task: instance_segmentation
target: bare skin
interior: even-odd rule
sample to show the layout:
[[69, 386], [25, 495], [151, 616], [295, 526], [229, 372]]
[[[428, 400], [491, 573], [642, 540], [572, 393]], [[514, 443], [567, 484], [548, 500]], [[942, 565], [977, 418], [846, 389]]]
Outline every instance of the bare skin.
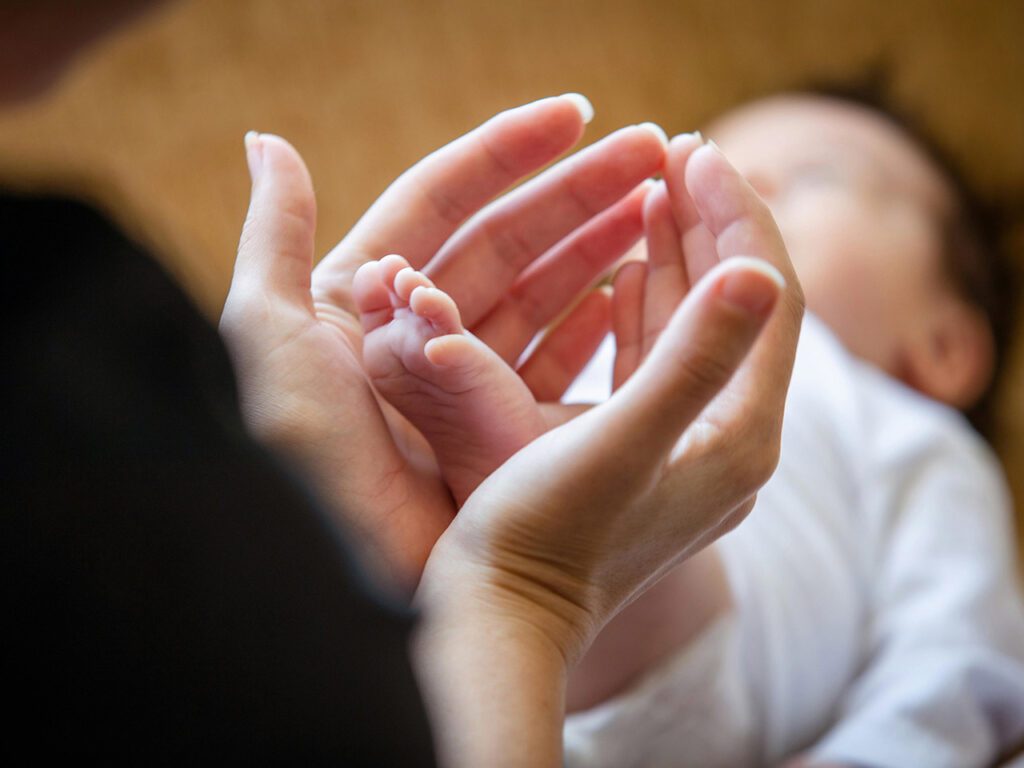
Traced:
[[947, 276], [943, 258], [943, 219], [957, 202], [949, 180], [916, 143], [886, 117], [870, 109], [838, 100], [814, 96], [792, 95], [764, 99], [721, 116], [708, 130], [772, 210], [805, 290], [809, 308], [833, 330], [850, 352], [926, 395], [956, 408], [969, 408], [987, 386], [992, 374], [994, 355], [991, 329], [982, 312], [964, 301]]
[[465, 329], [454, 301], [401, 257], [394, 255], [362, 266], [355, 276], [353, 293], [364, 331], [363, 362], [376, 389], [425, 436], [435, 452], [443, 478], [460, 508], [477, 486], [510, 456], [546, 430], [538, 404], [521, 378], [489, 347]]
[[[785, 96], [752, 103], [722, 117], [708, 130], [772, 211], [807, 296], [808, 307], [824, 320], [852, 353], [930, 397], [959, 408], [970, 404], [987, 385], [992, 369], [991, 331], [979, 311], [966, 304], [944, 275], [941, 251], [941, 216], [954, 201], [948, 182], [920, 149], [882, 116], [860, 107], [820, 97]], [[625, 689], [733, 608], [721, 559], [713, 546], [685, 563], [610, 622], [569, 680], [569, 711], [594, 706]], [[620, 274], [615, 297], [642, 296], [643, 312], [615, 310], [616, 337], [637, 339], [630, 350], [618, 356], [616, 378], [621, 379], [650, 348], [646, 337], [655, 332], [676, 296], [687, 289], [686, 270], [708, 258], [708, 233], [699, 220], [679, 206], [683, 198], [655, 191], [644, 206], [648, 264]], [[793, 766], [825, 766], [797, 756]], [[674, 206], [678, 212], [674, 219], [665, 212]]]
[[[740, 522], [775, 464], [778, 428], [802, 313], [802, 296], [769, 214], [721, 155], [706, 148], [693, 154], [687, 173], [722, 260], [741, 254], [754, 256], [690, 275], [702, 283], [689, 293], [649, 356], [609, 402], [547, 432], [510, 458], [473, 493], [437, 543], [422, 526], [408, 531], [431, 510], [429, 494], [408, 494], [396, 510], [381, 506], [380, 481], [387, 442], [416, 431], [389, 403], [364, 397], [372, 388], [364, 368], [352, 359], [365, 342], [356, 308], [354, 276], [369, 254], [400, 252], [457, 300], [465, 324], [506, 360], [516, 360], [535, 332], [549, 323], [565, 299], [591, 283], [601, 262], [625, 251], [646, 189], [635, 195], [637, 183], [661, 166], [664, 149], [650, 131], [629, 128], [525, 185], [488, 212], [493, 226], [535, 223], [531, 245], [540, 259], [494, 285], [500, 255], [473, 238], [473, 225], [432, 258], [454, 224], [429, 217], [408, 228], [404, 217], [426, 188], [466, 194], [480, 204], [494, 194], [451, 170], [477, 167], [497, 140], [521, 139], [527, 150], [552, 137], [551, 122], [568, 121], [565, 99], [554, 99], [505, 113], [422, 163], [396, 184], [312, 276], [312, 216], [295, 216], [312, 205], [310, 180], [293, 148], [268, 135], [250, 143], [253, 201], [222, 326], [233, 346], [247, 410], [260, 430], [299, 443], [314, 475], [322, 466], [328, 496], [351, 504], [358, 487], [377, 492], [377, 504], [354, 522], [378, 520], [399, 568], [418, 571], [418, 540], [433, 546], [417, 597], [424, 616], [413, 653], [444, 765], [561, 765], [560, 739], [566, 675], [606, 620], [679, 562]], [[574, 377], [584, 340], [599, 341], [608, 325], [600, 321], [604, 293], [591, 293], [519, 370], [535, 396], [557, 396]], [[560, 195], [601, 192], [590, 180], [596, 170], [624, 196], [580, 227], [580, 206], [558, 206]], [[490, 280], [456, 279], [456, 265]]]
[[[566, 151], [583, 133], [583, 115], [574, 97], [555, 97], [507, 111], [426, 158], [399, 178], [311, 274], [315, 204], [310, 176], [294, 149], [275, 136], [254, 134], [247, 142], [255, 189], [238, 259], [253, 261], [253, 269], [237, 271], [220, 325], [239, 375], [243, 411], [254, 433], [304, 467], [322, 494], [344, 512], [343, 524], [357, 534], [383, 573], [403, 588], [411, 591], [433, 544], [457, 511], [426, 439], [375, 391], [362, 365], [363, 333], [353, 294], [353, 279], [360, 265], [399, 252], [458, 301], [464, 324], [506, 360], [518, 359], [536, 332], [556, 319], [562, 308], [638, 238], [642, 229], [642, 182], [663, 165], [664, 146], [654, 132], [634, 126], [621, 129], [546, 170], [495, 202], [502, 189]], [[597, 296], [579, 306], [522, 367], [523, 380], [538, 398], [565, 388], [585, 361], [564, 352], [596, 347], [607, 328], [606, 304]], [[259, 290], [254, 273], [278, 280], [280, 291]], [[266, 253], [284, 253], [289, 258], [271, 263]], [[469, 220], [460, 228], [456, 210]]]
[[[354, 354], [362, 340], [352, 309], [352, 278], [358, 266], [386, 252], [401, 251], [419, 265], [434, 263], [449, 285], [475, 299], [468, 309], [491, 345], [509, 360], [599, 271], [630, 245], [639, 199], [629, 191], [661, 165], [664, 147], [648, 130], [625, 129], [603, 145], [530, 182], [444, 246], [454, 229], [503, 188], [554, 158], [575, 141], [590, 105], [570, 96], [507, 112], [423, 161], [394, 184], [311, 276], [315, 204], [308, 174], [295, 150], [277, 138], [252, 134], [246, 141], [254, 191], [221, 328], [233, 349], [249, 426], [292, 452], [321, 487], [323, 498], [379, 552], [393, 574], [413, 581], [430, 551], [419, 599], [428, 609], [415, 654], [445, 765], [502, 765], [559, 766], [562, 701], [567, 668], [607, 617], [677, 555], [716, 537], [749, 511], [751, 497], [771, 472], [771, 453], [754, 459], [735, 449], [766, 427], [777, 446], [776, 422], [794, 352], [802, 300], [783, 249], [762, 254], [791, 281], [739, 265], [711, 276], [669, 331], [661, 356], [672, 376], [669, 389], [651, 377], [610, 404], [557, 429], [558, 435], [491, 480], [493, 493], [477, 494], [432, 551], [449, 513], [412, 438], [380, 410]], [[590, 354], [579, 354], [604, 334], [601, 293], [585, 298], [522, 370], [535, 395], [561, 391]], [[0, 57], [0, 102], [32, 93], [46, 78], [42, 65], [59, 58], [38, 35], [45, 12], [66, 2], [32, 3], [28, 25], [0, 24], [41, 57]], [[742, 414], [727, 405], [717, 408], [719, 430], [698, 429], [702, 438], [668, 456], [677, 437], [738, 368], [752, 395]], [[495, 234], [518, 231], [519, 257], [482, 291], [471, 273], [502, 253]], [[713, 212], [719, 227], [764, 225], [764, 212], [726, 205]], [[658, 518], [658, 501], [669, 489], [692, 496], [685, 521]], [[550, 549], [565, 526], [582, 537], [576, 562], [557, 563]], [[611, 469], [622, 464], [619, 450], [643, 436], [625, 456], [645, 483], [610, 484]], [[727, 495], [717, 495], [711, 467], [732, 480]], [[765, 344], [747, 361], [745, 355], [767, 323]], [[619, 548], [640, 568], [621, 568]], [[354, 475], [338, 474], [351, 452]], [[541, 267], [516, 278], [541, 253]], [[601, 547], [611, 531], [620, 547]], [[525, 507], [505, 487], [527, 494]], [[118, 13], [135, 2], [111, 0]], [[615, 437], [606, 444], [592, 439], [595, 433]], [[787, 311], [771, 315], [779, 298]], [[577, 594], [563, 591], [574, 584], [585, 588]], [[519, 305], [535, 308], [526, 318]]]
[[[517, 374], [496, 354], [462, 327], [454, 301], [399, 256], [393, 255], [362, 267], [355, 277], [354, 294], [365, 332], [363, 351], [365, 367], [378, 392], [421, 432], [435, 450], [442, 474], [459, 506], [487, 476], [546, 429], [537, 404]], [[569, 678], [567, 711], [582, 710], [615, 695], [648, 669], [696, 637], [732, 606], [724, 569], [715, 551], [708, 549], [689, 558], [614, 618]], [[653, 187], [644, 209], [648, 264], [630, 264], [617, 275], [613, 304], [613, 323], [618, 349], [614, 386], [619, 389], [643, 362], [696, 279], [719, 262], [715, 241], [688, 192], [677, 191], [673, 200], [664, 184]], [[686, 135], [673, 140], [669, 170], [680, 188], [690, 156], [702, 144], [698, 136]], [[685, 228], [689, 262], [683, 254], [681, 228]], [[735, 195], [754, 194], [749, 188]]]

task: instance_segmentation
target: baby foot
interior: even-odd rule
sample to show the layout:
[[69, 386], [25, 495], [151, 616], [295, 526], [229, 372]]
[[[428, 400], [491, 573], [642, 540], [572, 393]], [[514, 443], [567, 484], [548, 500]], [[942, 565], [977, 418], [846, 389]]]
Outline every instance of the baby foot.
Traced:
[[365, 332], [363, 348], [364, 367], [379, 392], [425, 436], [435, 452], [444, 479], [459, 506], [485, 478], [513, 454], [545, 430], [535, 399], [519, 377], [494, 351], [463, 328], [455, 302], [401, 257], [393, 255], [362, 266], [354, 278], [353, 293]]

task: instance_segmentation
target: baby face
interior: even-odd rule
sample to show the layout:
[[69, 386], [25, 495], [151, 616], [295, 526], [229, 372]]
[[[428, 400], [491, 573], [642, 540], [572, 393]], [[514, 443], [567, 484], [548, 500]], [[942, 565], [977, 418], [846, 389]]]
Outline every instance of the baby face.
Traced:
[[940, 346], [957, 342], [945, 332], [955, 315], [968, 309], [947, 277], [943, 266], [942, 221], [955, 199], [949, 183], [924, 152], [886, 118], [866, 108], [831, 99], [812, 96], [783, 96], [760, 101], [733, 111], [717, 121], [708, 132], [767, 202], [775, 217], [804, 289], [809, 309], [829, 325], [852, 353], [932, 396], [961, 407], [978, 394], [990, 374], [991, 360], [981, 373], [973, 372], [968, 394], [942, 391], [941, 380], [933, 387], [935, 357], [949, 353]]

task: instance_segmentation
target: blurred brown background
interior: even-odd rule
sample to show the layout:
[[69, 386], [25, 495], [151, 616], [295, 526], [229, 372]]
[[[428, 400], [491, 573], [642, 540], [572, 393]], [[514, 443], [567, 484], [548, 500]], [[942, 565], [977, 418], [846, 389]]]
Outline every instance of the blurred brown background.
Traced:
[[[171, 5], [89, 55], [49, 98], [0, 118], [0, 177], [8, 184], [72, 187], [96, 198], [159, 252], [212, 318], [223, 302], [248, 189], [241, 138], [248, 128], [279, 133], [291, 139], [307, 159], [318, 188], [321, 254], [336, 242], [386, 184], [413, 161], [502, 108], [545, 95], [577, 90], [589, 96], [598, 110], [587, 141], [623, 124], [654, 119], [671, 132], [692, 129], [731, 105], [771, 91], [859, 76], [882, 63], [891, 69], [894, 100], [921, 119], [942, 146], [963, 162], [969, 177], [993, 200], [1020, 200], [1024, 173], [1024, 3], [1013, 0], [938, 2], [931, 0], [777, 0], [773, 2], [633, 0], [527, 0], [499, 2], [464, 0], [192, 0]], [[1018, 499], [1024, 499], [1024, 335], [1019, 334], [1000, 393], [997, 444]]]

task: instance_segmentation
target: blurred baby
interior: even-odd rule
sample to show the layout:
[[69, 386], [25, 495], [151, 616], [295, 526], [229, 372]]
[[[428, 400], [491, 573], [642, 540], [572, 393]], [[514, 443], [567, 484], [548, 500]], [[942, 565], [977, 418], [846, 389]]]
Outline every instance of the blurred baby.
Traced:
[[[843, 99], [796, 94], [758, 101], [719, 118], [709, 133], [770, 206], [805, 291], [808, 307], [788, 400], [779, 466], [747, 520], [716, 546], [686, 565], [614, 620], [577, 675], [578, 704], [589, 708], [567, 720], [567, 765], [775, 765], [796, 754], [795, 765], [878, 766], [986, 766], [1024, 740], [1024, 611], [1018, 589], [1011, 506], [996, 459], [960, 413], [984, 395], [993, 377], [999, 287], [992, 253], [956, 181], [916, 138], [883, 112]], [[705, 618], [673, 653], [632, 631], [630, 624], [667, 625], [666, 617], [692, 606]], [[699, 573], [699, 590], [686, 569]]]
[[[914, 136], [882, 112], [843, 99], [794, 94], [755, 102], [721, 117], [709, 133], [768, 205], [799, 275], [808, 305], [786, 410], [779, 466], [745, 522], [715, 545], [689, 560], [620, 614], [605, 630], [570, 682], [566, 743], [567, 766], [743, 766], [747, 765], [946, 766], [986, 765], [1024, 739], [1024, 612], [1017, 584], [1010, 504], [997, 461], [961, 413], [986, 394], [995, 370], [999, 288], [990, 250], [958, 183]], [[494, 468], [546, 428], [532, 396], [512, 370], [462, 327], [453, 300], [395, 255], [363, 267], [354, 286], [366, 333], [363, 360], [379, 391], [419, 428], [434, 447], [445, 479], [460, 504]], [[652, 192], [646, 229], [651, 266], [680, 251], [682, 265], [714, 257], [714, 239], [697, 217], [674, 231], [657, 212], [665, 188]], [[608, 395], [614, 345], [605, 347], [568, 396], [592, 402]], [[659, 301], [659, 272], [645, 269], [640, 311]]]

